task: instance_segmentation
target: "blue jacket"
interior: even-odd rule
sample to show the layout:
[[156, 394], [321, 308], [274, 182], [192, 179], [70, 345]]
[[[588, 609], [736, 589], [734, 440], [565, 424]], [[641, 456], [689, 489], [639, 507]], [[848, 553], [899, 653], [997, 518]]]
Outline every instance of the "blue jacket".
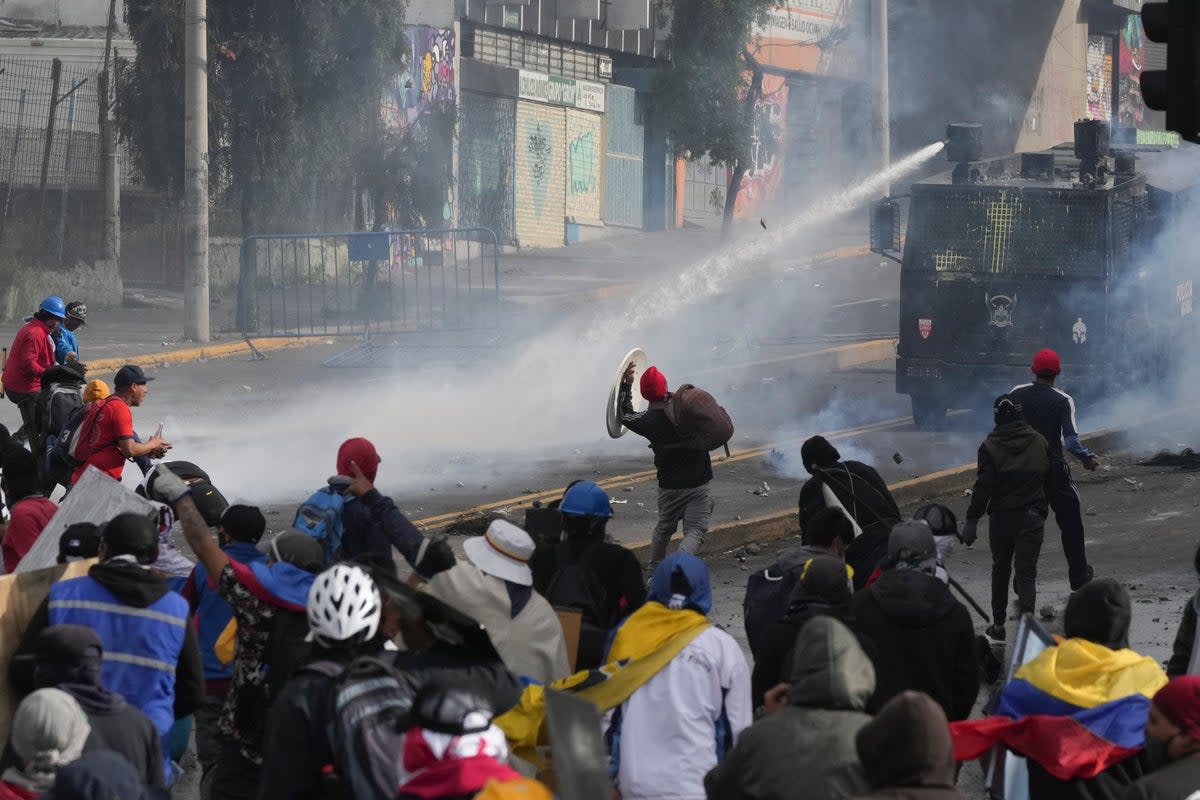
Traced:
[[127, 702], [141, 710], [157, 728], [163, 740], [163, 752], [169, 760], [170, 749], [168, 736], [175, 720], [176, 668], [184, 659], [184, 644], [189, 622], [187, 603], [178, 593], [167, 591], [151, 603], [141, 607], [122, 601], [93, 577], [87, 576], [58, 582], [51, 587], [47, 604], [49, 625], [68, 624], [86, 625], [96, 631], [104, 649], [101, 679], [107, 688], [124, 696]]
[[77, 337], [75, 333], [66, 329], [63, 325], [59, 325], [51, 335], [55, 345], [55, 356], [57, 363], [61, 364], [65, 363], [67, 354], [73, 352], [79, 354]]
[[[224, 681], [232, 679], [232, 664], [222, 664], [214, 652], [216, 642], [233, 617], [232, 609], [215, 588], [209, 585], [207, 568], [202, 563], [197, 563], [182, 592], [189, 603], [195, 615], [197, 627], [197, 638], [204, 666], [205, 681]], [[266, 562], [266, 555], [258, 551], [256, 545], [245, 542], [234, 541], [222, 549], [232, 560], [246, 564]]]

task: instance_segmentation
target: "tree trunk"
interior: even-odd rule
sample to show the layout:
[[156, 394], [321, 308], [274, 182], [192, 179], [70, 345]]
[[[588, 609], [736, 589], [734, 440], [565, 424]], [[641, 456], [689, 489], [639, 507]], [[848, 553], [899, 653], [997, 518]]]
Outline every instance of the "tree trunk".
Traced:
[[[746, 125], [747, 135], [753, 138], [755, 130], [755, 115], [757, 105], [762, 96], [763, 72], [757, 61], [747, 53], [743, 53], [743, 57], [751, 71], [751, 82], [746, 94], [743, 112]], [[745, 160], [737, 159], [729, 184], [723, 210], [722, 240], [726, 241], [730, 238], [736, 202], [746, 171]]]

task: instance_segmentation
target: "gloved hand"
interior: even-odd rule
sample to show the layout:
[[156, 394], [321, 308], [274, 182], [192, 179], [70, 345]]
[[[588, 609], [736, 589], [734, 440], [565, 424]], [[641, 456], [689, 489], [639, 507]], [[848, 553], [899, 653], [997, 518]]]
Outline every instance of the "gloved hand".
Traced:
[[969, 548], [973, 547], [978, 537], [977, 528], [978, 524], [978, 520], [967, 520], [964, 524], [960, 538], [963, 544]]
[[147, 496], [172, 506], [182, 498], [190, 493], [190, 489], [187, 483], [176, 475], [165, 464], [160, 464], [148, 473], [145, 483], [146, 492]]
[[442, 535], [425, 537], [417, 552], [414, 569], [418, 574], [427, 579], [454, 566], [456, 562], [455, 556], [446, 536]]

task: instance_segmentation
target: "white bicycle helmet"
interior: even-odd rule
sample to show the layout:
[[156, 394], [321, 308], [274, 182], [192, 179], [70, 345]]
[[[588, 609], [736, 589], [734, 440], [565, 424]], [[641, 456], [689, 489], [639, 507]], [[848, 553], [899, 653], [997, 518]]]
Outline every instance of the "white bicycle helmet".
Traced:
[[336, 564], [318, 575], [310, 588], [307, 599], [307, 616], [311, 639], [326, 647], [353, 645], [372, 639], [377, 632], [381, 616], [381, 596], [372, 578], [361, 567], [345, 564]]

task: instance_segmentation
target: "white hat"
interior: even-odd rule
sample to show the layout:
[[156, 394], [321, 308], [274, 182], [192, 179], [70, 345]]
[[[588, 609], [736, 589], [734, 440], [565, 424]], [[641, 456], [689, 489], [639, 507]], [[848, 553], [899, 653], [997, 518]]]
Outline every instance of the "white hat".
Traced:
[[532, 575], [528, 562], [535, 548], [532, 538], [522, 529], [504, 520], [493, 520], [484, 536], [467, 539], [463, 545], [465, 553], [472, 563], [486, 574], [523, 586], [531, 586], [533, 582]]

